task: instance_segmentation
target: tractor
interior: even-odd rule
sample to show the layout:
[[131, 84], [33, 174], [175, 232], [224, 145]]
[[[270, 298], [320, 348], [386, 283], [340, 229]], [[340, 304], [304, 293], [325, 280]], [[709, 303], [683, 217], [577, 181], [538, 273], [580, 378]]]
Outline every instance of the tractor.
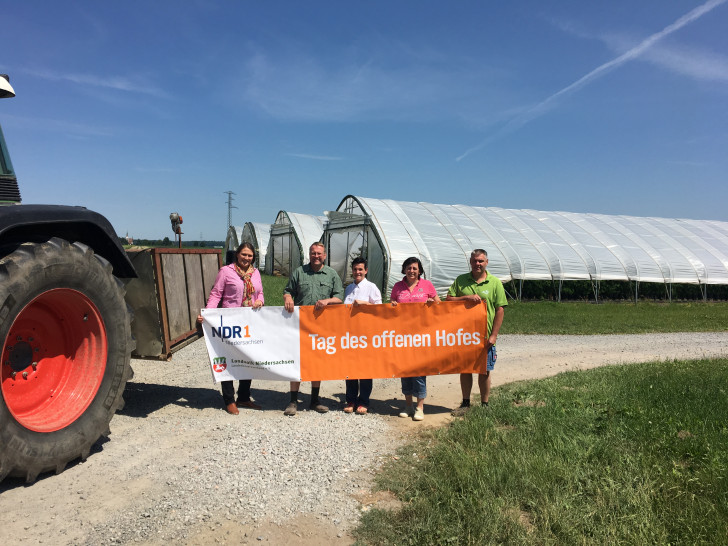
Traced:
[[[123, 391], [132, 374], [130, 358], [134, 345], [131, 329], [131, 312], [126, 304], [123, 280], [136, 277], [136, 272], [109, 221], [101, 215], [83, 207], [52, 205], [24, 205], [4, 138], [0, 127], [0, 339], [2, 343], [0, 399], [0, 481], [7, 476], [19, 476], [32, 483], [42, 471], [61, 472], [68, 463], [78, 458], [85, 459], [96, 441], [109, 433], [109, 424], [115, 412], [123, 406]], [[15, 93], [6, 75], [0, 75], [0, 98], [14, 97]]]

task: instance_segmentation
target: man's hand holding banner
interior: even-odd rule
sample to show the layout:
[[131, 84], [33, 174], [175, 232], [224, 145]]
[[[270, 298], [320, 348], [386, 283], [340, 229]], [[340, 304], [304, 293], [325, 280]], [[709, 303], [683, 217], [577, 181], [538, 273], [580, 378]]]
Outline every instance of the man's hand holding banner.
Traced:
[[485, 304], [466, 302], [443, 302], [439, 304], [358, 305], [331, 305], [317, 312], [312, 306], [295, 307], [293, 314], [286, 312], [283, 307], [202, 309], [203, 328], [214, 380], [255, 379], [305, 381], [403, 377], [463, 373], [478, 373], [486, 369], [485, 335], [486, 329], [486, 308]]

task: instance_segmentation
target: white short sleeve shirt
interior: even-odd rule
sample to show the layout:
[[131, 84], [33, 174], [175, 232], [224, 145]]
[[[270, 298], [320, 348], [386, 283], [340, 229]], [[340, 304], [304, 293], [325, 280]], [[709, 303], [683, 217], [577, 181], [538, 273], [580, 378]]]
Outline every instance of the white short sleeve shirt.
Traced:
[[346, 287], [344, 302], [346, 304], [353, 304], [355, 300], [367, 301], [373, 304], [381, 304], [382, 300], [380, 291], [376, 285], [365, 278], [357, 284], [353, 283]]

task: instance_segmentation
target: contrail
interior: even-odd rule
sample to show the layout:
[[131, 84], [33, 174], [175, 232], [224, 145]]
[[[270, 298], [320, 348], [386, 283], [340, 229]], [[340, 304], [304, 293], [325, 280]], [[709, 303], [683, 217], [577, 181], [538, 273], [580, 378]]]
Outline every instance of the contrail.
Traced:
[[456, 158], [458, 162], [472, 153], [481, 149], [495, 140], [518, 129], [547, 111], [549, 107], [561, 97], [577, 90], [599, 77], [629, 61], [638, 57], [660, 40], [704, 15], [728, 0], [710, 0], [691, 11], [660, 31], [648, 37], [639, 44], [618, 57], [599, 66], [573, 83], [550, 96], [535, 106], [511, 120], [499, 131], [479, 144], [471, 148]]

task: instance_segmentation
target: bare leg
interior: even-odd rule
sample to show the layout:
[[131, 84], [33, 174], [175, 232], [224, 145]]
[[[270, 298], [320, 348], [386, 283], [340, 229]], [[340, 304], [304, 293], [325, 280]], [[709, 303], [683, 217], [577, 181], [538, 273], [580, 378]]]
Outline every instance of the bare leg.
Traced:
[[481, 397], [481, 402], [488, 402], [491, 385], [491, 379], [489, 371], [484, 374], [479, 374], [478, 379], [478, 383], [480, 391]]
[[[417, 403], [417, 408], [418, 410], [423, 411], [423, 407], [425, 398], [419, 398], [418, 396]], [[411, 403], [411, 398], [410, 396], [410, 401], [407, 403]]]
[[[297, 392], [299, 391], [301, 382], [295, 382], [291, 381], [290, 384], [290, 390], [293, 392]], [[314, 381], [312, 382], [311, 383], [312, 387], [320, 387], [321, 381]]]

